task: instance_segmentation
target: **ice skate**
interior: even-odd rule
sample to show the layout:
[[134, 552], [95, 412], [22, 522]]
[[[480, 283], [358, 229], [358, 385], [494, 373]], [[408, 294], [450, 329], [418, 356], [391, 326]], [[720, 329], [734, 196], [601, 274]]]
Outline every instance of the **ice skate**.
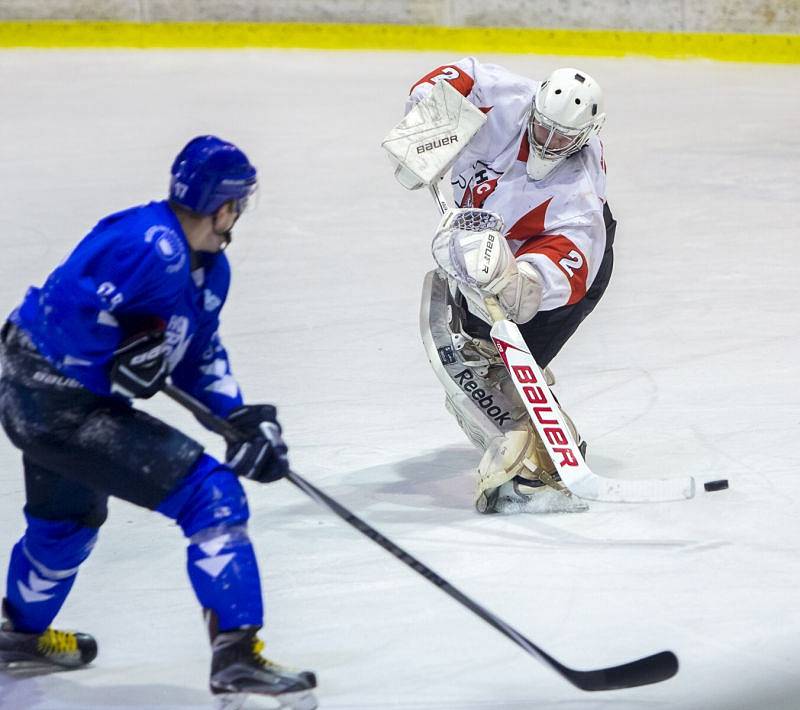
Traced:
[[518, 475], [498, 487], [484, 491], [477, 500], [476, 505], [477, 510], [482, 513], [496, 513], [503, 514], [534, 513], [583, 512], [588, 510], [588, 505], [580, 499], [575, 497], [560, 484], [560, 479], [556, 473], [549, 477], [553, 480], [547, 483], [539, 478], [529, 478], [523, 475]]
[[315, 673], [308, 671], [295, 671], [281, 666], [262, 656], [263, 642], [257, 637], [258, 627], [246, 627], [223, 632], [215, 632], [216, 620], [211, 612], [209, 622], [213, 653], [210, 680], [210, 690], [216, 698], [218, 710], [237, 710], [243, 707], [249, 697], [258, 698], [258, 707], [283, 708], [290, 710], [315, 710], [317, 703], [312, 691], [316, 686]]
[[[483, 514], [494, 514], [581, 512], [588, 510], [588, 504], [574, 495], [563, 483], [544, 445], [530, 424], [525, 427], [511, 431], [493, 440], [487, 448], [478, 466], [478, 487], [475, 505], [477, 511]], [[581, 453], [585, 452], [585, 446], [581, 446]]]
[[61, 631], [50, 628], [39, 634], [18, 632], [14, 630], [6, 600], [2, 602], [2, 623], [0, 623], [0, 671], [18, 675], [32, 675], [80, 668], [91, 662], [97, 656], [97, 645], [95, 639], [88, 634], [68, 631]]

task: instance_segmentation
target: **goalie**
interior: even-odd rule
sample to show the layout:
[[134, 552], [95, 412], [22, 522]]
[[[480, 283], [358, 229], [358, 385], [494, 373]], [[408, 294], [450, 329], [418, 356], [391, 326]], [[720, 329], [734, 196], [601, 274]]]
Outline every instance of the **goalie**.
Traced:
[[[603, 295], [612, 273], [615, 223], [606, 201], [606, 174], [602, 145], [596, 136], [605, 121], [601, 88], [587, 73], [571, 68], [558, 69], [541, 83], [516, 75], [501, 67], [468, 58], [436, 69], [413, 85], [407, 105], [407, 120], [427, 105], [438, 102], [434, 86], [442, 96], [455, 93], [437, 84], [445, 82], [485, 115], [485, 121], [465, 147], [453, 152], [450, 162], [439, 166], [441, 175], [452, 165], [453, 194], [459, 209], [446, 212], [434, 240], [434, 255], [441, 268], [426, 275], [421, 308], [421, 329], [428, 356], [446, 391], [446, 406], [472, 442], [484, 452], [478, 467], [477, 511], [484, 513], [500, 512], [578, 510], [586, 507], [562, 485], [554, 466], [532, 424], [488, 335], [492, 321], [485, 302], [488, 296], [501, 306], [503, 316], [516, 323], [538, 364], [545, 369]], [[411, 190], [433, 180], [421, 176], [413, 162], [400, 160], [396, 177]], [[547, 370], [549, 386], [555, 382]]]

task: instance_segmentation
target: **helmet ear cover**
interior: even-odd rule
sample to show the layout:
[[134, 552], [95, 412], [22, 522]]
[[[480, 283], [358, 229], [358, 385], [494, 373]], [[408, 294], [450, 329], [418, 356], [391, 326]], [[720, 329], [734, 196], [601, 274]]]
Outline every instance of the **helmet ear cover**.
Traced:
[[235, 203], [234, 207], [239, 214], [244, 210], [257, 185], [257, 172], [244, 153], [234, 145], [213, 136], [198, 136], [190, 141], [178, 155], [172, 165], [169, 192], [170, 201], [195, 213], [203, 215], [211, 215], [227, 202]]

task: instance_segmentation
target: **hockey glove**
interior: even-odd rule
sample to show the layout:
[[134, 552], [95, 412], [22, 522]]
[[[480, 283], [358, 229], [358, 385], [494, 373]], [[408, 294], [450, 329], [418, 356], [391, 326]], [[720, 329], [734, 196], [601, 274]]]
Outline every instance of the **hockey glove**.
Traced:
[[502, 221], [499, 216], [486, 210], [469, 208], [451, 211], [444, 216], [437, 230], [433, 244], [434, 257], [439, 265], [458, 282], [459, 289], [474, 307], [476, 313], [485, 313], [484, 319], [491, 323], [484, 301], [486, 296], [495, 296], [507, 318], [517, 323], [527, 323], [535, 316], [541, 303], [543, 287], [541, 278], [533, 265], [523, 261], [517, 262], [507, 240], [501, 233]]
[[112, 392], [131, 398], [150, 398], [162, 388], [168, 375], [165, 337], [163, 328], [139, 333], [125, 340], [115, 352], [110, 376]]
[[236, 409], [227, 417], [227, 421], [240, 432], [241, 438], [228, 444], [226, 458], [226, 464], [239, 476], [264, 483], [278, 480], [286, 475], [289, 470], [289, 464], [287, 456], [288, 449], [281, 436], [281, 428], [277, 420], [277, 410], [273, 405], [245, 405]]

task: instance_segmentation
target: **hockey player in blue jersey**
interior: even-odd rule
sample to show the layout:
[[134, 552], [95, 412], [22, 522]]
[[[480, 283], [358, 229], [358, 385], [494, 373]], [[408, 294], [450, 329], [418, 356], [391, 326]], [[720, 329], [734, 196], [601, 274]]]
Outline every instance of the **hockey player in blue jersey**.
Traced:
[[[256, 170], [239, 148], [211, 135], [190, 140], [172, 164], [169, 199], [129, 209], [103, 218], [40, 288], [30, 288], [1, 331], [0, 421], [13, 444], [21, 450], [25, 477], [27, 529], [11, 552], [0, 632], [0, 669], [78, 668], [96, 657], [96, 641], [87, 634], [57, 631], [50, 627], [96, 541], [111, 495], [175, 519], [188, 540], [188, 576], [206, 617], [212, 644], [211, 691], [216, 694], [250, 692], [274, 696], [296, 707], [313, 708], [314, 674], [284, 669], [261, 656], [262, 599], [256, 559], [247, 533], [248, 507], [238, 476], [264, 482], [276, 481], [288, 472], [287, 451], [273, 405], [245, 405], [217, 331], [230, 280], [230, 266], [223, 251], [231, 242], [231, 231], [256, 187]], [[132, 406], [131, 399], [152, 397], [168, 378], [241, 431], [241, 440], [229, 444], [224, 464], [204, 453], [202, 446], [176, 429]]]

